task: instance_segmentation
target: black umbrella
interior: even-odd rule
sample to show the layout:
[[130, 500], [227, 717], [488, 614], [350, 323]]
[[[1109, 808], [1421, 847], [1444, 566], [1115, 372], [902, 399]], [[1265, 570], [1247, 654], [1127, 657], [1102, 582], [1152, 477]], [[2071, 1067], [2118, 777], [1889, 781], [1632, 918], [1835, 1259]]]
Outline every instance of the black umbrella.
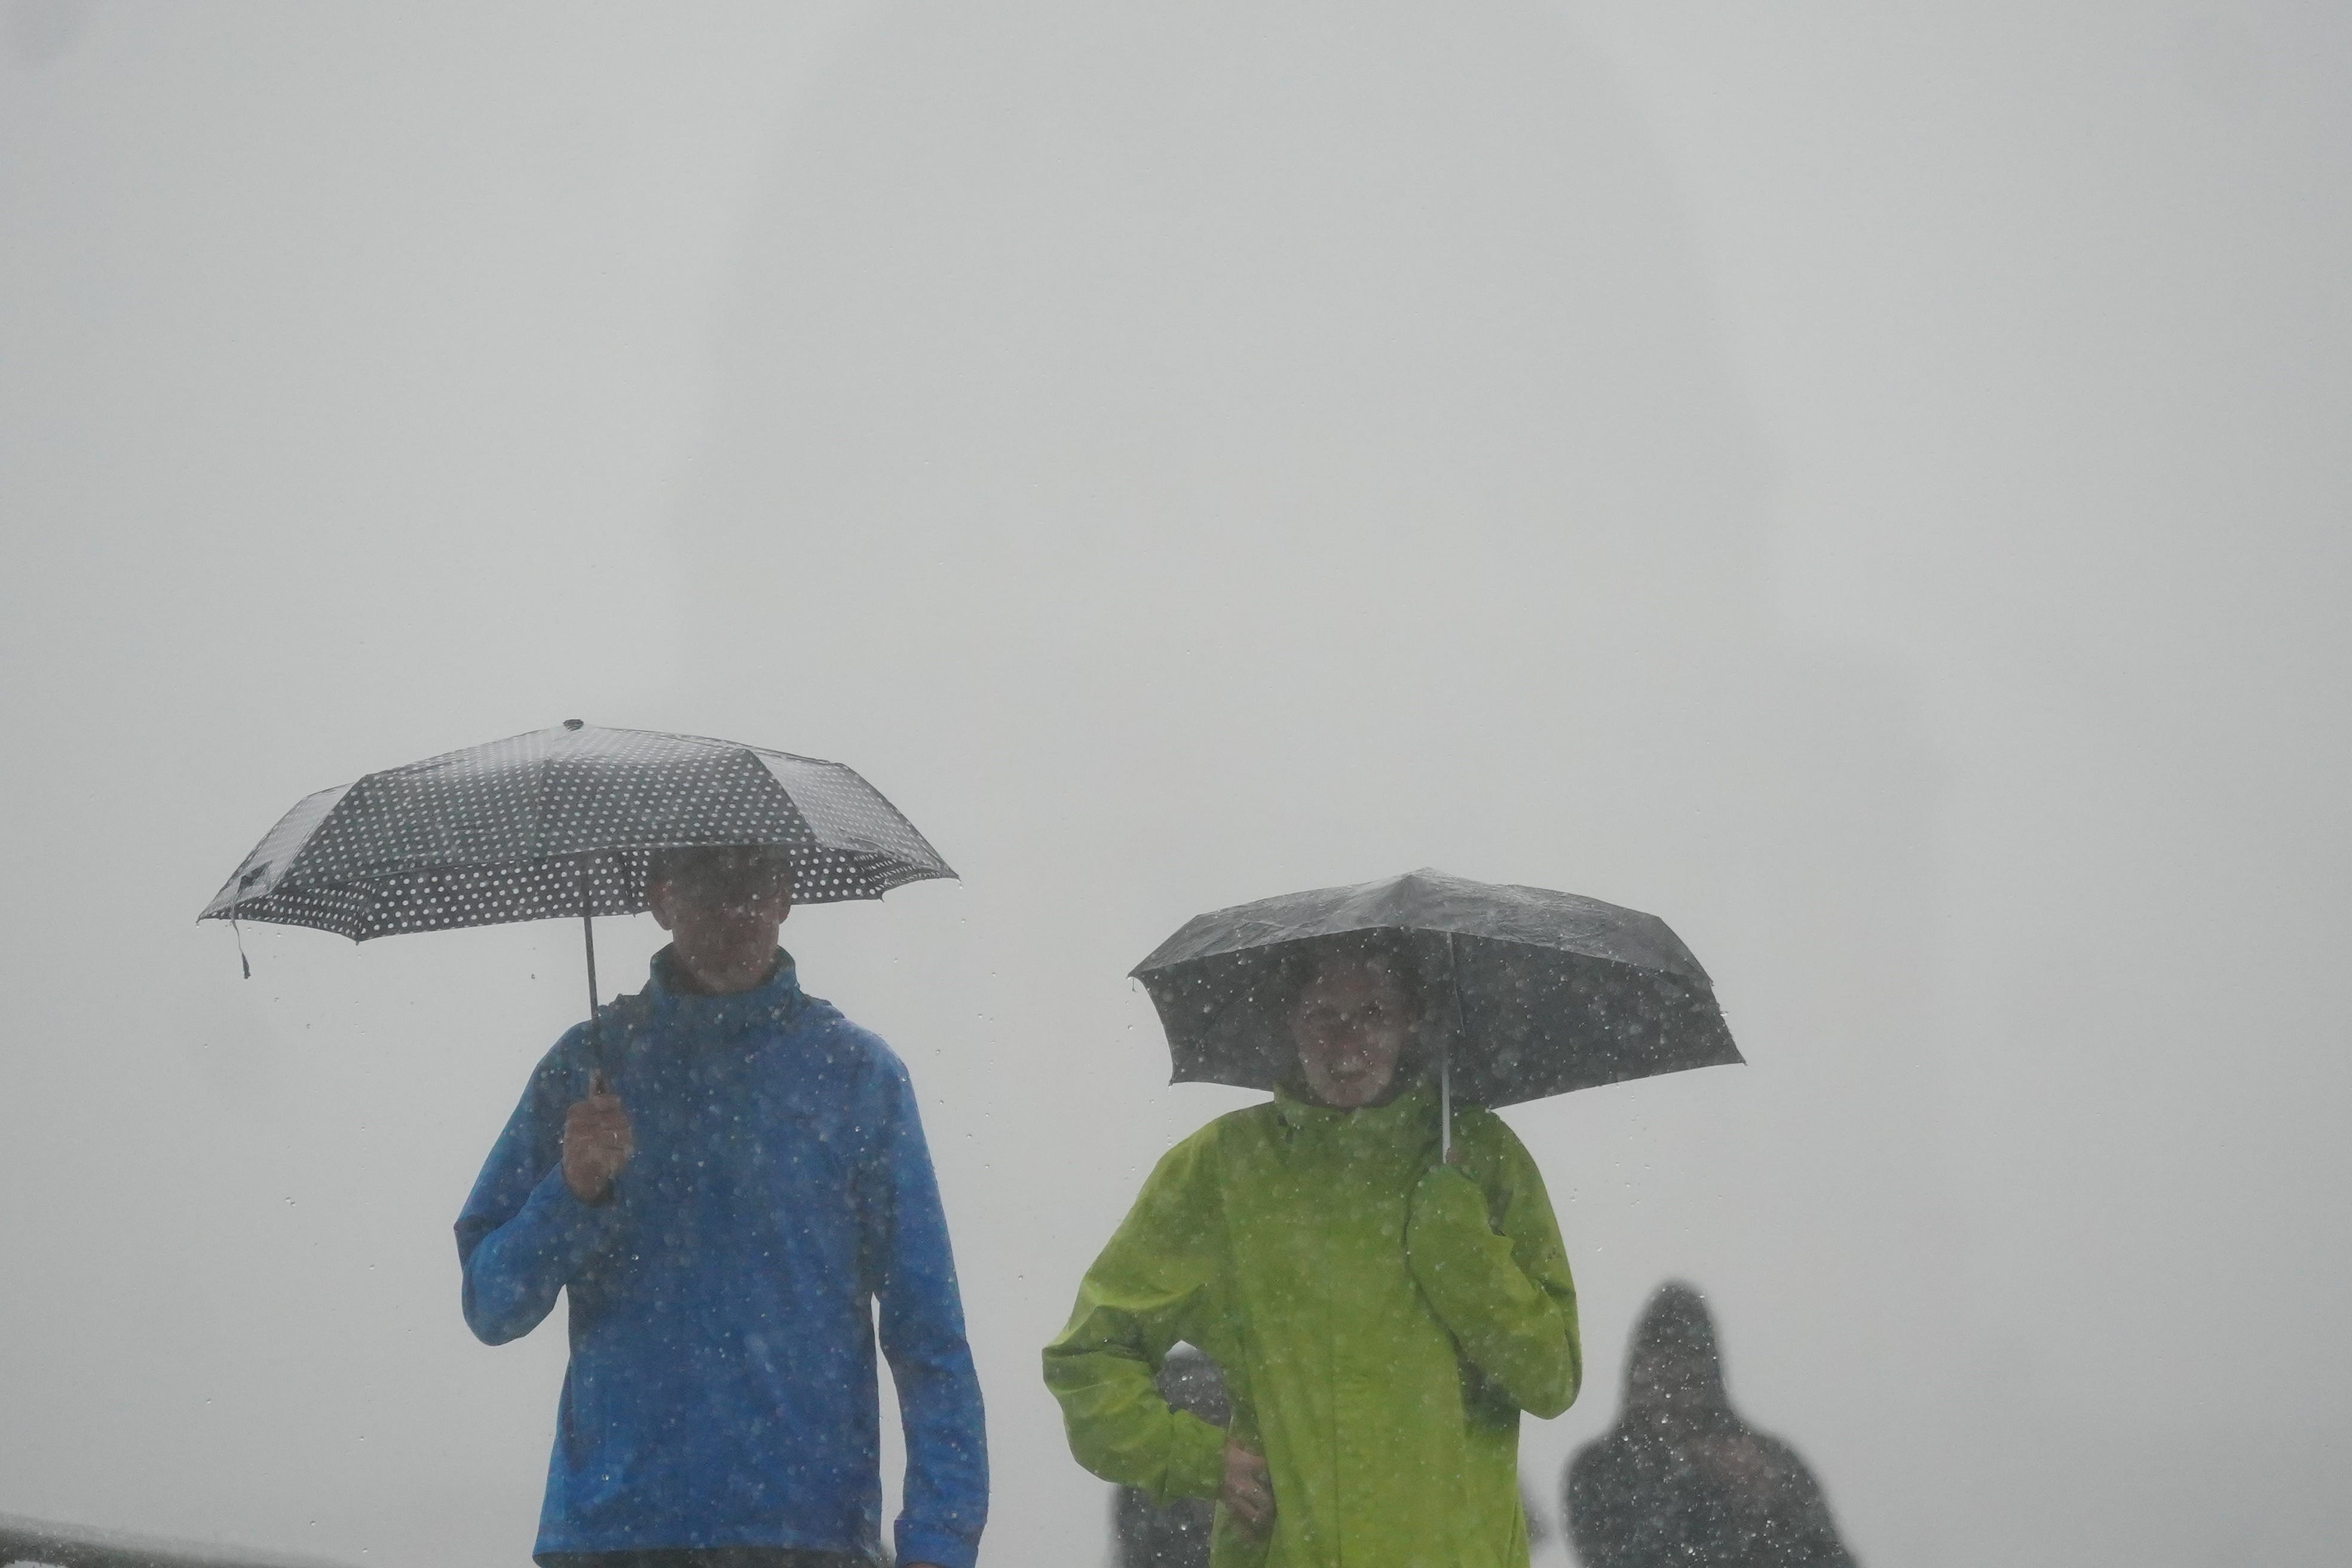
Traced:
[[855, 771], [838, 763], [709, 738], [587, 726], [577, 721], [415, 763], [304, 797], [263, 838], [198, 917], [316, 927], [360, 941], [397, 933], [561, 917], [583, 920], [593, 1022], [596, 994], [592, 917], [644, 911], [648, 858], [655, 848], [747, 844], [778, 847], [793, 866], [796, 903], [877, 898], [907, 881], [955, 875], [921, 835]]
[[1740, 1061], [1703, 968], [1662, 920], [1588, 898], [1536, 888], [1483, 883], [1426, 868], [1388, 880], [1290, 894], [1202, 914], [1187, 922], [1131, 972], [1151, 994], [1171, 1046], [1174, 1081], [1210, 1081], [1271, 1089], [1292, 1066], [1282, 976], [1301, 947], [1373, 931], [1400, 932], [1429, 997], [1451, 1007], [1433, 1014], [1448, 1146], [1453, 1096], [1492, 1107], [1687, 1068]]

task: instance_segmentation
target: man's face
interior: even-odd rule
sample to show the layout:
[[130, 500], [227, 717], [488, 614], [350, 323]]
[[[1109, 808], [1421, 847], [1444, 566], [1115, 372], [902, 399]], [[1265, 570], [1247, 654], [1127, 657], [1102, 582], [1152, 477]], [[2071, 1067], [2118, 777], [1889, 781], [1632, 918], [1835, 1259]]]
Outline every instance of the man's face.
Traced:
[[1326, 965], [1298, 995], [1291, 1023], [1306, 1085], [1319, 1103], [1349, 1110], [1381, 1100], [1391, 1086], [1402, 1052], [1414, 1033], [1415, 1018], [1406, 989], [1382, 967], [1369, 960], [1340, 960]]
[[731, 852], [694, 858], [668, 878], [653, 881], [647, 897], [656, 921], [671, 935], [674, 958], [704, 991], [723, 994], [754, 988], [768, 977], [782, 922], [792, 908], [792, 882], [786, 864], [769, 855]]

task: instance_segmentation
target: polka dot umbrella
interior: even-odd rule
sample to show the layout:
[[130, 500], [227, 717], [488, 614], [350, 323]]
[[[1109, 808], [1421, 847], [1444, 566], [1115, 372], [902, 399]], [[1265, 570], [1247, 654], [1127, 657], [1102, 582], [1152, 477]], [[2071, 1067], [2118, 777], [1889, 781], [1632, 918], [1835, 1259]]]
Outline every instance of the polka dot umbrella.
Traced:
[[399, 933], [560, 917], [583, 920], [593, 1013], [595, 993], [593, 916], [642, 912], [650, 853], [663, 847], [756, 844], [781, 847], [794, 871], [796, 904], [877, 898], [908, 881], [955, 876], [922, 835], [856, 771], [838, 763], [711, 738], [592, 726], [572, 719], [559, 728], [534, 731], [373, 773], [298, 801], [251, 852], [197, 918], [310, 926], [361, 941]]

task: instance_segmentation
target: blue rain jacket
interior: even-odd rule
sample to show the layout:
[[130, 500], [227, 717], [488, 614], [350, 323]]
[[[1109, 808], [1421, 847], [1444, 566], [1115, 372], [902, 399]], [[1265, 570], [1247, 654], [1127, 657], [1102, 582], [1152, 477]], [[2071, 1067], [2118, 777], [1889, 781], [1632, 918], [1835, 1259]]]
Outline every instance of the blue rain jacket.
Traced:
[[942, 1209], [906, 1068], [883, 1042], [800, 987], [788, 953], [765, 986], [729, 996], [700, 996], [666, 984], [666, 949], [646, 990], [598, 1011], [608, 1073], [632, 1120], [635, 1149], [605, 1205], [582, 1205], [559, 1169], [563, 1118], [590, 1079], [586, 1026], [575, 1026], [541, 1061], [456, 1224], [468, 1326], [493, 1345], [528, 1334], [568, 1289], [571, 1351], [537, 1545], [538, 1553], [756, 1544], [879, 1555], [880, 1489], [873, 1301], [899, 1398], [908, 1462], [896, 1539], [899, 1561], [972, 1568], [988, 1501], [983, 1420]]

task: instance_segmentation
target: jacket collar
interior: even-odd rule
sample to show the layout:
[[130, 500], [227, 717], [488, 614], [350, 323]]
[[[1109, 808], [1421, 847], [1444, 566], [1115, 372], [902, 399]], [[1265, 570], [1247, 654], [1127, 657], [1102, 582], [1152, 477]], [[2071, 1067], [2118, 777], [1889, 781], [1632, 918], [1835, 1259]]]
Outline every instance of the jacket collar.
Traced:
[[653, 956], [646, 994], [656, 1014], [683, 1028], [698, 1033], [730, 1034], [786, 1023], [797, 1011], [804, 996], [798, 984], [795, 963], [789, 952], [778, 948], [776, 967], [768, 980], [748, 991], [716, 996], [681, 988], [672, 950], [666, 946]]
[[1274, 1089], [1277, 1118], [1286, 1126], [1301, 1131], [1328, 1135], [1379, 1137], [1424, 1131], [1434, 1138], [1437, 1110], [1435, 1088], [1426, 1078], [1416, 1078], [1386, 1104], [1347, 1110], [1315, 1104], [1301, 1098], [1286, 1086]]

